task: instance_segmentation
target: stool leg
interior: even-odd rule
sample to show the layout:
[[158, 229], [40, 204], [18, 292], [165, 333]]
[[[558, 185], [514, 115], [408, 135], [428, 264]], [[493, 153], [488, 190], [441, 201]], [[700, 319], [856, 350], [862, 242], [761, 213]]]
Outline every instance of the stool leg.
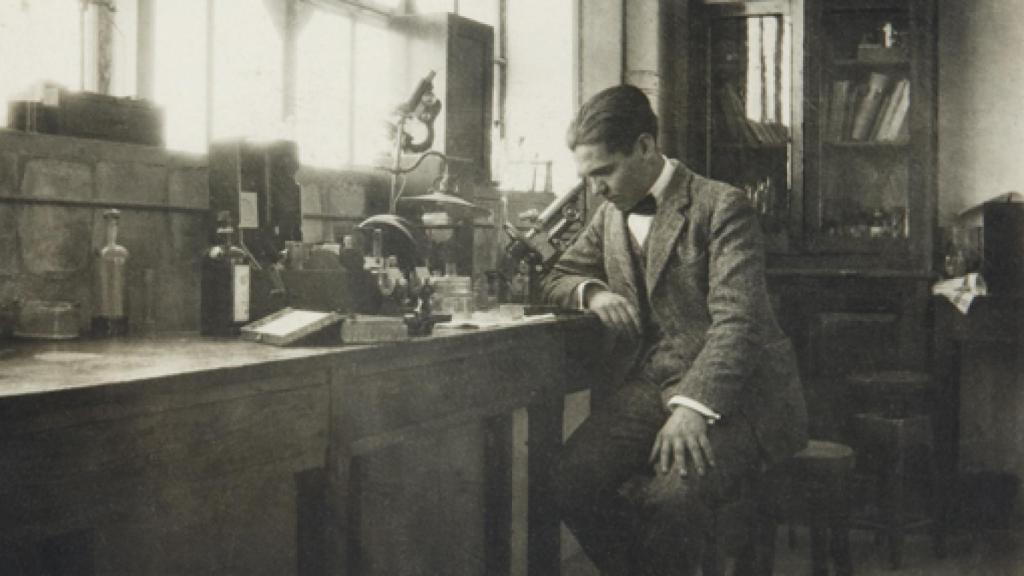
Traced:
[[811, 550], [812, 572], [812, 576], [828, 576], [827, 554], [828, 542], [828, 530], [824, 523], [816, 519], [811, 528]]
[[885, 521], [888, 540], [889, 563], [892, 569], [899, 569], [902, 564], [902, 533], [901, 518], [904, 502], [905, 458], [902, 450], [898, 450], [893, 467], [886, 482], [886, 509], [883, 516]]
[[832, 522], [830, 529], [830, 549], [836, 576], [852, 576], [853, 572], [849, 544], [849, 528], [848, 519], [839, 520], [837, 519]]
[[754, 576], [772, 576], [774, 571], [775, 547], [778, 530], [778, 520], [773, 516], [766, 515], [759, 518], [759, 525], [755, 537], [754, 548], [755, 552], [752, 556], [745, 559], [751, 563], [744, 562], [742, 574], [748, 574]]
[[[715, 536], [709, 536], [705, 541], [702, 553], [701, 563], [703, 576], [724, 576], [722, 560], [716, 540]], [[716, 534], [713, 530], [711, 534]]]
[[812, 576], [828, 576], [829, 525], [832, 513], [830, 499], [830, 486], [816, 481], [808, 487], [807, 495], [811, 548]]
[[932, 482], [932, 500], [931, 504], [934, 521], [933, 528], [933, 552], [937, 558], [946, 558], [946, 538], [948, 526], [948, 507], [950, 503], [950, 493], [948, 489], [948, 480], [944, 478], [938, 462], [937, 451], [933, 449], [929, 451], [929, 472]]
[[852, 576], [853, 572], [849, 541], [851, 498], [850, 478], [848, 476], [838, 479], [832, 489], [833, 496], [829, 522], [830, 538], [830, 550], [836, 576]]

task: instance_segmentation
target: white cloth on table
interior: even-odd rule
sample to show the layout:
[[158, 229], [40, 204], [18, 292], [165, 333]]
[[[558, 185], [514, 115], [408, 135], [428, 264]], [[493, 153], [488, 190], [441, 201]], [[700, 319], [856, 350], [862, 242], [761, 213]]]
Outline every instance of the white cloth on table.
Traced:
[[932, 294], [944, 296], [963, 314], [967, 314], [971, 304], [976, 296], [983, 296], [987, 294], [987, 289], [983, 279], [978, 273], [970, 273], [966, 275], [936, 282], [932, 287]]

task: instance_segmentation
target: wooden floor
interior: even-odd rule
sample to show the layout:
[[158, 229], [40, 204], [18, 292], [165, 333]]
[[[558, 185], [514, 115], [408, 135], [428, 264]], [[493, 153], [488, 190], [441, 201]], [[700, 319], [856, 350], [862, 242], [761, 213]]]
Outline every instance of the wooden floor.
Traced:
[[[956, 538], [950, 542], [951, 550], [945, 559], [938, 559], [932, 554], [930, 539], [925, 535], [912, 535], [906, 538], [904, 564], [901, 570], [889, 570], [886, 561], [885, 548], [874, 544], [871, 534], [864, 532], [853, 532], [851, 546], [854, 563], [854, 573], [858, 576], [1024, 576], [1024, 525], [1019, 525], [1014, 530], [984, 533], [978, 537], [972, 546], [966, 537]], [[788, 548], [784, 530], [780, 530], [780, 538], [776, 546], [777, 556], [774, 574], [782, 576], [810, 576], [810, 571], [807, 533], [798, 529], [798, 547], [794, 551]], [[563, 565], [562, 576], [601, 576], [581, 554], [569, 558]]]

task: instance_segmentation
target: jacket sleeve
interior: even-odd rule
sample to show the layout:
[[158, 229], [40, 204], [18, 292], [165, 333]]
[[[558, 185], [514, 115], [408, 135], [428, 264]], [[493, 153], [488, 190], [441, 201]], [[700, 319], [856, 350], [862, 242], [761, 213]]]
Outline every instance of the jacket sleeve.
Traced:
[[717, 196], [710, 218], [708, 237], [708, 284], [707, 307], [711, 322], [704, 345], [689, 368], [676, 383], [664, 388], [662, 394], [665, 401], [676, 395], [692, 398], [726, 417], [737, 405], [744, 385], [753, 374], [761, 355], [762, 329], [769, 304], [765, 285], [763, 240], [759, 223], [750, 204], [740, 191], [732, 189]]
[[603, 282], [607, 280], [604, 264], [603, 249], [604, 242], [603, 233], [603, 223], [608, 204], [602, 204], [595, 212], [584, 230], [571, 246], [564, 252], [542, 282], [541, 289], [544, 301], [568, 308], [575, 308], [575, 289], [581, 283], [588, 280], [599, 280]]

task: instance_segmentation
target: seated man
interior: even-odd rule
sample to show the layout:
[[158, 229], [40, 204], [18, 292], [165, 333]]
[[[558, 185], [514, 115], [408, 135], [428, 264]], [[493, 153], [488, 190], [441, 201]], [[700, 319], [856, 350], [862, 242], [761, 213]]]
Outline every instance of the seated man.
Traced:
[[755, 213], [740, 189], [699, 176], [680, 163], [663, 157], [656, 140], [657, 120], [644, 93], [625, 84], [602, 91], [582, 106], [568, 131], [568, 142], [580, 173], [592, 190], [606, 199], [573, 246], [565, 252], [543, 283], [544, 297], [552, 302], [594, 311], [619, 349], [631, 350], [617, 359], [625, 377], [567, 442], [556, 479], [562, 517], [602, 574], [628, 576], [694, 574], [714, 508], [731, 499], [765, 466], [796, 453], [806, 444], [806, 412], [792, 347], [775, 320], [766, 289], [762, 235]]

